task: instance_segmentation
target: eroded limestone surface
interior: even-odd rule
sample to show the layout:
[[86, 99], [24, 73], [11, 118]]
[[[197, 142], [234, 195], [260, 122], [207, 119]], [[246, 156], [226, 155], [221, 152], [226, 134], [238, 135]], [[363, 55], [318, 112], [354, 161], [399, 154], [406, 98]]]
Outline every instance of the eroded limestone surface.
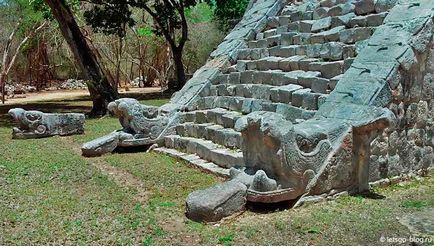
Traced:
[[45, 113], [38, 111], [27, 111], [21, 108], [16, 108], [9, 110], [8, 114], [13, 118], [17, 126], [13, 128], [12, 137], [16, 139], [37, 138], [59, 135], [63, 136], [77, 134], [84, 134], [84, 128], [85, 118], [84, 114], [72, 113], [57, 114]]

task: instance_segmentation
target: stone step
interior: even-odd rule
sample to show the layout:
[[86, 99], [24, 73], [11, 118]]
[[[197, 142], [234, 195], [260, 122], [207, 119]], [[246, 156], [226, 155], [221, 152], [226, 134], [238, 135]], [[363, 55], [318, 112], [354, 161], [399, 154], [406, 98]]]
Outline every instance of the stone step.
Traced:
[[354, 1], [336, 0], [325, 0], [320, 2], [320, 6], [314, 9], [312, 14], [313, 19], [319, 19], [327, 17], [332, 17], [341, 16], [349, 14], [360, 15], [368, 15], [377, 13], [381, 13], [387, 11], [391, 7], [385, 1], [363, 0]]
[[283, 18], [276, 17], [275, 20], [269, 20], [269, 26], [290, 24], [288, 23], [301, 20], [315, 20], [327, 17], [332, 17], [346, 15], [346, 14], [365, 15], [375, 13], [380, 13], [389, 10], [392, 5], [386, 1], [362, 0], [355, 1], [349, 0], [321, 0], [323, 1], [311, 2], [305, 1], [305, 3], [298, 3], [297, 5], [289, 4], [283, 8], [281, 15]]
[[306, 20], [312, 20], [313, 16], [313, 11], [308, 11], [288, 12], [284, 10], [282, 11], [282, 15], [268, 18], [267, 26], [271, 29], [276, 29], [283, 26], [287, 26], [292, 22]]
[[[342, 28], [365, 27], [376, 27], [382, 25], [384, 20], [387, 15], [387, 12], [382, 12], [384, 13], [372, 14], [365, 16], [358, 16], [353, 13], [349, 13], [344, 15], [336, 16], [330, 16], [315, 20], [302, 20], [289, 23], [287, 26], [281, 26], [274, 29], [277, 30], [267, 37], [284, 32], [312, 33], [317, 33], [330, 30], [338, 27]], [[263, 36], [265, 38], [268, 36]], [[279, 30], [279, 32], [276, 31]]]
[[219, 125], [225, 128], [235, 128], [235, 123], [242, 115], [241, 113], [236, 111], [232, 111], [222, 108], [213, 108], [208, 110], [198, 110], [186, 112], [183, 113], [182, 122], [206, 123], [210, 123]]
[[308, 58], [319, 58], [325, 60], [335, 61], [344, 59], [348, 57], [355, 57], [355, 45], [349, 45], [339, 42], [328, 42], [326, 43], [310, 44], [302, 45], [298, 45], [278, 46], [268, 49], [269, 56], [288, 57], [297, 56], [295, 55], [304, 56]]
[[286, 86], [277, 87], [271, 90], [271, 94], [270, 98], [272, 102], [287, 104], [291, 104], [291, 106], [299, 108], [300, 107], [304, 109], [311, 110], [317, 110], [319, 107], [327, 97], [327, 94], [316, 92], [309, 88], [303, 88], [298, 85], [288, 85]]
[[340, 34], [339, 41], [348, 44], [355, 44], [356, 42], [365, 40], [369, 39], [372, 35], [374, 33], [375, 29], [374, 27], [357, 27], [355, 28], [345, 29], [341, 31], [340, 30]]
[[[256, 49], [269, 48], [277, 46], [304, 45], [331, 42], [340, 42], [346, 44], [354, 44], [355, 42], [368, 39], [372, 35], [376, 28], [371, 26], [360, 26], [356, 25], [350, 28], [346, 28], [343, 26], [339, 26], [331, 28], [327, 30], [321, 30], [315, 33], [300, 32], [294, 31], [282, 31], [272, 36], [266, 37], [260, 39], [249, 41], [247, 44], [248, 48], [252, 49]], [[258, 34], [258, 38], [262, 37]], [[259, 54], [257, 50], [258, 56]]]
[[[245, 72], [245, 70], [254, 70], [268, 72], [264, 74], [267, 78], [263, 79], [263, 73], [257, 73], [259, 79], [265, 83], [275, 85], [282, 85], [291, 83], [289, 78], [303, 76], [308, 72], [313, 72], [318, 74], [317, 77], [321, 76], [327, 79], [329, 79], [343, 73], [348, 69], [352, 62], [352, 59], [348, 59], [346, 64], [344, 60], [330, 61], [322, 61], [316, 58], [300, 58], [300, 56], [295, 56], [287, 58], [277, 57], [272, 57], [260, 58], [259, 60], [249, 61], [246, 62], [244, 67], [240, 66], [237, 66], [240, 71]], [[236, 72], [236, 79], [232, 73], [228, 75], [228, 83], [235, 84], [241, 83], [241, 76], [240, 72]], [[274, 75], [275, 76], [280, 76], [283, 80], [278, 79], [278, 81], [272, 81], [268, 80]], [[238, 63], [245, 62], [243, 61], [238, 61]], [[312, 77], [310, 73], [308, 77]]]
[[387, 16], [388, 12], [383, 12], [376, 14], [378, 13], [362, 16], [355, 16], [355, 17], [351, 19], [347, 25], [350, 27], [376, 27], [382, 25], [386, 16]]
[[248, 48], [244, 49], [239, 49], [238, 51], [237, 60], [254, 60], [262, 58], [267, 57], [269, 56], [269, 52], [268, 48]]
[[239, 150], [226, 148], [211, 141], [207, 140], [189, 137], [184, 137], [177, 135], [169, 135], [164, 138], [165, 147], [169, 148], [176, 149], [185, 153], [195, 154], [201, 158], [207, 161], [214, 163], [219, 166], [224, 168], [239, 167], [244, 167], [243, 153]]
[[269, 48], [265, 50], [261, 50], [262, 55], [257, 52], [261, 49], [242, 49], [238, 55], [237, 59], [239, 64], [235, 67], [239, 71], [246, 70], [249, 61], [256, 60], [264, 59], [270, 57], [282, 57], [303, 56], [307, 58], [316, 58], [325, 60], [329, 61], [333, 61], [342, 60], [350, 57], [354, 57], [357, 55], [356, 50], [356, 44], [345, 44], [341, 42], [327, 42], [325, 43], [321, 43], [298, 45], [280, 45]]
[[348, 0], [323, 0], [319, 2], [319, 7], [325, 7], [329, 8], [333, 7], [338, 4], [344, 4], [348, 2]]
[[270, 90], [276, 87], [271, 85], [263, 84], [240, 84], [236, 85], [230, 84], [223, 84], [219, 85], [212, 85], [210, 91], [210, 96], [234, 96], [259, 99], [270, 100]]
[[[282, 101], [285, 96], [288, 97], [288, 92], [282, 92], [284, 89], [270, 92], [270, 100], [250, 98], [235, 96], [211, 96], [201, 97], [198, 101], [193, 110], [205, 110], [215, 108], [223, 108], [228, 110], [240, 112], [243, 114], [247, 114], [256, 111], [265, 111], [276, 112], [277, 105]], [[289, 101], [292, 106], [298, 107], [302, 110], [318, 110], [320, 103], [318, 98], [328, 94], [316, 93], [309, 88], [305, 88], [291, 92], [291, 97], [285, 101]]]
[[242, 142], [241, 133], [236, 131], [231, 128], [224, 128], [223, 126], [210, 123], [203, 123], [185, 122], [187, 123], [180, 124], [176, 126], [176, 133], [181, 136], [186, 137], [191, 137], [205, 139], [210, 140], [218, 144], [230, 149], [240, 149], [242, 146]]
[[293, 4], [288, 4], [288, 5], [284, 7], [281, 13], [281, 16], [286, 17], [288, 20], [285, 22], [288, 23], [292, 21], [302, 20], [306, 20], [313, 19], [313, 11], [301, 6], [300, 7], [292, 5]]
[[[230, 84], [234, 85], [241, 84], [261, 84], [266, 85], [279, 86], [291, 84], [298, 84], [303, 85], [307, 83], [306, 80], [309, 81], [313, 80], [313, 78], [321, 76], [321, 72], [317, 71], [311, 71], [295, 70], [287, 72], [280, 70], [271, 70], [263, 71], [249, 70], [239, 72], [233, 72], [229, 74], [225, 74], [221, 76], [212, 83], [217, 84]], [[287, 66], [287, 70], [297, 69], [301, 68], [303, 69], [310, 70], [308, 65], [312, 62], [317, 62], [317, 60], [307, 60], [306, 64], [302, 63], [300, 60], [295, 63], [291, 63], [287, 60], [283, 60], [285, 62], [280, 64]], [[216, 93], [210, 92], [214, 95]]]
[[178, 158], [183, 160], [198, 168], [203, 171], [214, 174], [221, 177], [226, 178], [230, 176], [229, 169], [227, 168], [223, 168], [219, 166], [214, 163], [207, 161], [199, 157], [198, 155], [194, 154], [189, 154], [179, 151], [175, 149], [163, 147], [159, 147], [152, 150], [156, 152], [166, 154], [175, 158]]
[[235, 128], [235, 123], [243, 114], [247, 114], [257, 110], [275, 112], [284, 115], [286, 119], [296, 124], [301, 120], [306, 120], [311, 118], [315, 115], [316, 110], [302, 108], [304, 104], [305, 108], [316, 102], [318, 106], [309, 106], [317, 109], [324, 101], [328, 95], [324, 94], [317, 94], [313, 96], [298, 94], [294, 97], [295, 103], [301, 103], [302, 107], [297, 107], [293, 106], [288, 103], [279, 103], [279, 101], [286, 101], [290, 102], [292, 99], [292, 93], [286, 92], [282, 89], [282, 90], [273, 91], [270, 97], [271, 101], [267, 100], [251, 99], [240, 97], [235, 97], [223, 96], [219, 97], [211, 96], [200, 98], [197, 104], [197, 107], [190, 109], [191, 111], [182, 113], [182, 122], [209, 123], [217, 124], [227, 128]]
[[[290, 89], [291, 91], [301, 89], [309, 88], [312, 92], [316, 93], [327, 94], [332, 90], [330, 86], [330, 80], [325, 78], [310, 76], [312, 77], [306, 77], [293, 80], [293, 83], [285, 85], [277, 86], [270, 85], [264, 84], [249, 84], [251, 83], [232, 85], [234, 84], [228, 84], [212, 85], [210, 89], [209, 96], [231, 96], [269, 100], [273, 99], [273, 93], [280, 90], [286, 90]], [[274, 102], [290, 103], [290, 101], [284, 100], [285, 101], [278, 100], [274, 100]]]

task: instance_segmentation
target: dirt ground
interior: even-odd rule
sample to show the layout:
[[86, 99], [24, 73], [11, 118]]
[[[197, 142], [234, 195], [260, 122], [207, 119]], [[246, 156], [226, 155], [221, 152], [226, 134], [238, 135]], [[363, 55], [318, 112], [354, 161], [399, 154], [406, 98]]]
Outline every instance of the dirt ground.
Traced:
[[[55, 91], [44, 91], [24, 94], [22, 95], [18, 95], [14, 98], [10, 98], [5, 101], [5, 105], [12, 105], [30, 102], [46, 101], [51, 100], [61, 100], [68, 99], [68, 100], [89, 95], [89, 92], [86, 90], [57, 90]], [[161, 88], [159, 87], [148, 87], [146, 88], [130, 88], [128, 92], [124, 88], [119, 89], [119, 94], [128, 93], [151, 93], [160, 92]]]

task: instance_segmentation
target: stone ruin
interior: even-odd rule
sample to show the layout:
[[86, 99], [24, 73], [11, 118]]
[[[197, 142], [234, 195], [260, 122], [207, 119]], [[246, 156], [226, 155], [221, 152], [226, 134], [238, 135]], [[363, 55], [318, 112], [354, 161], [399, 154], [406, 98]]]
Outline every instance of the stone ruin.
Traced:
[[84, 132], [85, 115], [76, 113], [67, 113], [63, 114], [55, 113], [45, 113], [38, 111], [27, 111], [21, 108], [16, 108], [9, 110], [8, 114], [13, 118], [17, 126], [13, 128], [12, 138], [17, 139], [39, 138], [57, 135], [63, 136], [77, 134], [83, 134]]
[[157, 108], [141, 105], [135, 99], [119, 99], [109, 105], [109, 110], [119, 118], [123, 129], [83, 145], [83, 155], [94, 156], [113, 151], [116, 147], [154, 145], [153, 150], [180, 158], [205, 171], [228, 178], [228, 181], [213, 187], [191, 193], [187, 199], [187, 217], [200, 221], [216, 221], [244, 209], [246, 202], [274, 203], [289, 200], [300, 206], [303, 202], [321, 200], [344, 192], [357, 193], [368, 191], [371, 185], [387, 184], [400, 178], [431, 173], [434, 168], [434, 57], [433, 26], [434, 6], [432, 0], [307, 0], [300, 2], [281, 0], [252, 0], [243, 18], [212, 54], [208, 61], [167, 104]]

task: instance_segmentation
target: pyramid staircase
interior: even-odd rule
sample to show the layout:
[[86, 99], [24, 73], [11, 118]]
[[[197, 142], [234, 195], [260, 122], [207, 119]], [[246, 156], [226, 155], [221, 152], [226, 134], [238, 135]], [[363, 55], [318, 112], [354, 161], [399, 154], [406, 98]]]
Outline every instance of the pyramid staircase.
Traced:
[[236, 121], [242, 116], [255, 111], [269, 111], [279, 113], [294, 124], [300, 123], [312, 118], [343, 75], [350, 67], [354, 59], [365, 46], [368, 40], [388, 14], [388, 8], [369, 6], [372, 1], [366, 0], [354, 5], [352, 0], [324, 0], [322, 1], [306, 1], [302, 3], [287, 3], [276, 16], [268, 17], [266, 27], [247, 42], [247, 47], [238, 50], [236, 59], [202, 92], [197, 102], [180, 116], [181, 124], [176, 126], [176, 134], [164, 136], [164, 147], [159, 147], [153, 150], [181, 158], [204, 170], [223, 176], [229, 176], [229, 167], [244, 167], [241, 133], [235, 130]]

